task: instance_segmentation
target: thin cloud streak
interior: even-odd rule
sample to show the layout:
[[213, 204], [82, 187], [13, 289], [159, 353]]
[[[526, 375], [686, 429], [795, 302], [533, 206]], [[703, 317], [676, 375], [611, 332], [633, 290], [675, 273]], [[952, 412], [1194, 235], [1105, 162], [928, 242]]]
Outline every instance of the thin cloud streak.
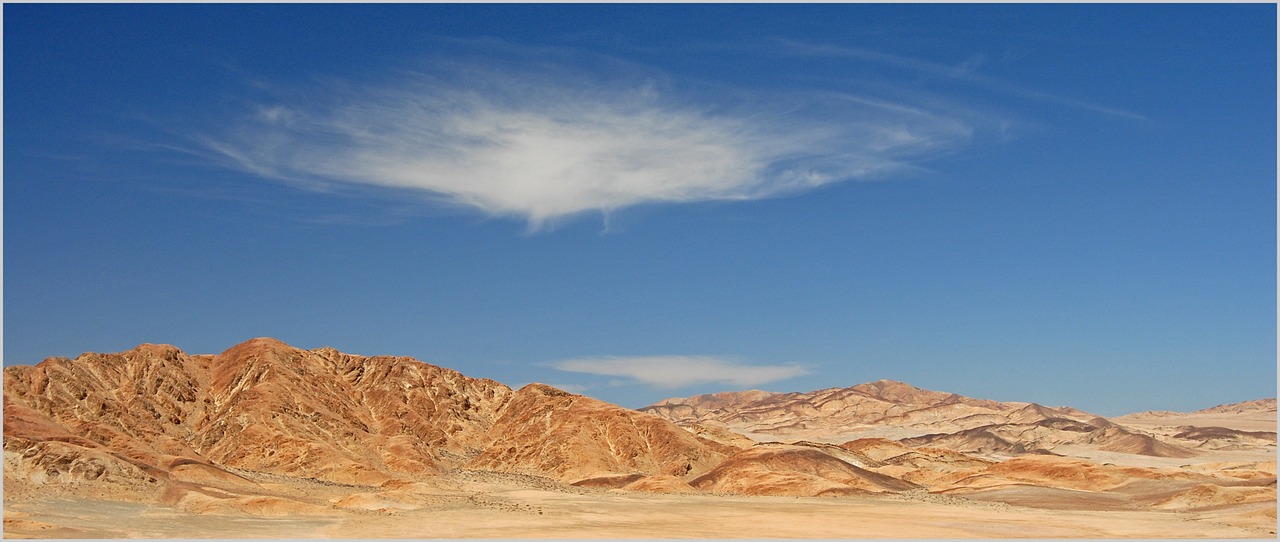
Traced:
[[745, 365], [729, 359], [709, 356], [606, 356], [563, 360], [551, 363], [552, 367], [562, 371], [629, 378], [639, 382], [664, 388], [678, 388], [701, 384], [724, 384], [737, 387], [750, 387], [803, 375], [809, 372], [802, 367], [794, 365]]
[[911, 71], [942, 79], [962, 81], [979, 88], [1008, 95], [1135, 120], [1144, 121], [1150, 119], [1138, 113], [1064, 96], [1026, 88], [1004, 81], [977, 73], [975, 69], [986, 63], [985, 57], [978, 55], [970, 57], [958, 65], [949, 65], [857, 47], [820, 45], [790, 40], [779, 39], [775, 41], [795, 54], [860, 60]]
[[520, 218], [535, 232], [573, 215], [591, 211], [605, 213], [640, 204], [762, 199], [802, 191], [840, 181], [876, 179], [908, 168], [934, 154], [966, 143], [974, 131], [965, 121], [906, 105], [835, 98], [814, 93], [727, 93], [713, 97], [683, 94], [661, 76], [604, 76], [562, 66], [491, 69], [460, 63], [442, 63], [392, 82], [362, 87], [332, 85], [261, 106], [221, 130], [195, 138], [205, 153], [226, 166], [308, 190], [330, 191], [355, 185], [408, 189], [433, 200], [477, 210], [486, 215]]

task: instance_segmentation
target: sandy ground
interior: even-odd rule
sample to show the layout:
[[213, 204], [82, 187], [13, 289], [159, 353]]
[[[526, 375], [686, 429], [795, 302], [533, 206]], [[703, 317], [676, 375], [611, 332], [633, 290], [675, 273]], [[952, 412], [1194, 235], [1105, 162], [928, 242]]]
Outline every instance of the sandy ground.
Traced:
[[1277, 418], [1275, 412], [1249, 412], [1245, 413], [1227, 414], [1138, 413], [1112, 419], [1117, 423], [1135, 428], [1150, 430], [1165, 427], [1173, 427], [1186, 425], [1202, 427], [1222, 427], [1248, 431], [1277, 431]]
[[1273, 526], [1275, 502], [1203, 512], [1054, 510], [931, 495], [812, 498], [724, 496], [697, 494], [655, 494], [565, 487], [526, 477], [466, 472], [428, 483], [416, 482], [397, 487], [337, 487], [296, 481], [262, 480], [264, 494], [234, 499], [187, 498], [173, 506], [73, 498], [32, 498], [5, 502], [5, 538], [193, 538], [690, 538], [1130, 538], [1275, 538], [1275, 528], [1240, 525], [1239, 514], [1269, 514]]

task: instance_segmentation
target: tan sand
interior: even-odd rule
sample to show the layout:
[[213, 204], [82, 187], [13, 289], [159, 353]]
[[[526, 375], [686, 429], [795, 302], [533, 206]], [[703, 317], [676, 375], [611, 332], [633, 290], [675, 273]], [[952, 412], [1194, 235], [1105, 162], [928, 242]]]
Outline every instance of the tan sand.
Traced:
[[1111, 419], [1117, 423], [1131, 427], [1150, 430], [1162, 427], [1192, 426], [1203, 427], [1222, 427], [1247, 431], [1277, 431], [1277, 412], [1245, 412], [1243, 413], [1215, 414], [1187, 413], [1143, 413], [1131, 414]]
[[9, 538], [135, 537], [268, 538], [395, 538], [771, 538], [1079, 538], [1242, 538], [1275, 537], [1275, 501], [1196, 511], [1087, 510], [1089, 494], [1080, 494], [1086, 504], [1066, 509], [1052, 510], [926, 494], [844, 497], [756, 497], [697, 494], [664, 494], [529, 483], [525, 478], [463, 471], [437, 483], [392, 484], [357, 488], [315, 484], [297, 480], [264, 484], [275, 496], [194, 497], [183, 500], [186, 508], [70, 497], [6, 500], [4, 535]]

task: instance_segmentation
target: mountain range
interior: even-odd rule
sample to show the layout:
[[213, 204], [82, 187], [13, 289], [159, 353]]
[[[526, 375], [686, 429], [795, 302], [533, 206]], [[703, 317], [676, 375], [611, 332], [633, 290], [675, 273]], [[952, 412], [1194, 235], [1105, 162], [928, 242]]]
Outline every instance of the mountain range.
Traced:
[[[1178, 425], [1173, 413], [1147, 416], [1143, 429], [1071, 408], [971, 398], [886, 380], [804, 393], [742, 391], [669, 399], [635, 411], [537, 383], [517, 389], [405, 357], [349, 355], [328, 347], [306, 351], [266, 337], [244, 342], [215, 355], [191, 355], [169, 345], [144, 344], [126, 352], [48, 359], [35, 365], [4, 368], [5, 500], [90, 493], [124, 501], [151, 502], [188, 510], [244, 506], [246, 497], [266, 498], [274, 482], [292, 480], [385, 493], [459, 473], [482, 472], [531, 477], [564, 487], [648, 492], [794, 496], [910, 495], [1058, 505], [1087, 491], [1117, 509], [1190, 509], [1207, 506], [1267, 504], [1274, 523], [1276, 433], [1272, 431]], [[1227, 416], [1275, 415], [1272, 399], [1210, 408], [1201, 415]], [[1212, 454], [1214, 467], [1191, 466]]]
[[922, 389], [901, 382], [884, 380], [843, 388], [831, 388], [806, 393], [730, 392], [664, 400], [638, 410], [657, 414], [679, 423], [712, 425], [761, 439], [797, 438], [838, 442], [866, 436], [890, 436], [910, 445], [942, 447], [963, 452], [1006, 454], [1049, 453], [1052, 447], [1081, 443], [1101, 450], [1164, 457], [1192, 457], [1197, 453], [1177, 442], [1169, 442], [1116, 425], [1102, 417], [1069, 407], [1047, 407], [1033, 403], [993, 401]]

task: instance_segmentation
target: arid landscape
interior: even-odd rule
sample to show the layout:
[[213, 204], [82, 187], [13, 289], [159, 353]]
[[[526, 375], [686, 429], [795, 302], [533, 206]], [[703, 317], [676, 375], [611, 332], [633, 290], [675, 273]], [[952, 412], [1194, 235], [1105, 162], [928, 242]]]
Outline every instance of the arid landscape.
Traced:
[[1277, 539], [1277, 2], [657, 2], [6, 2], [3, 6], [3, 389], [3, 536], [8, 538], [889, 539]]
[[126, 352], [48, 359], [37, 365], [4, 368], [4, 536], [16, 538], [131, 537], [522, 537], [886, 538], [1017, 537], [1259, 538], [1276, 535], [1276, 403], [1273, 397], [1186, 413], [1144, 412], [1109, 419], [1069, 407], [977, 399], [886, 380], [804, 393], [740, 391], [666, 400], [635, 411], [537, 383], [517, 389], [404, 357], [348, 355], [327, 347], [308, 351], [262, 337], [213, 355], [190, 355], [172, 346], [145, 344]]

